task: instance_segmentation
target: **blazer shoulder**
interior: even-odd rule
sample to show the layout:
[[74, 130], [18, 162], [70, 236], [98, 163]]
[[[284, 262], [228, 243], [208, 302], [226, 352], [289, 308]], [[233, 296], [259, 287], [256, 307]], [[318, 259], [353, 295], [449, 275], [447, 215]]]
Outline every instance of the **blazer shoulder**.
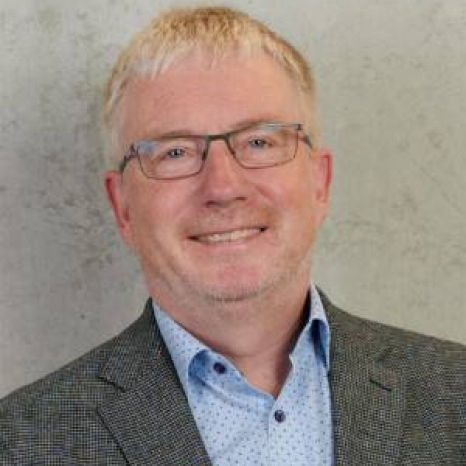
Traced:
[[428, 376], [439, 377], [452, 375], [466, 390], [466, 346], [458, 343], [445, 340], [363, 318], [343, 310], [332, 304], [324, 294], [323, 299], [332, 331], [332, 335], [346, 344], [356, 345], [363, 349], [369, 356], [377, 354], [388, 363], [392, 362], [399, 369]]
[[[97, 408], [104, 403], [110, 403], [123, 392], [125, 383], [135, 383], [142, 370], [147, 370], [157, 348], [157, 330], [153, 323], [152, 313], [146, 306], [146, 310], [140, 318], [120, 334], [56, 371], [35, 382], [15, 391], [0, 401], [0, 464], [35, 464], [33, 455], [43, 455], [48, 458], [54, 458], [55, 451], [73, 450], [73, 445], [97, 445], [111, 457], [118, 457], [114, 443], [103, 426]], [[71, 440], [75, 443], [67, 446], [63, 443]], [[86, 454], [92, 455], [92, 449], [88, 449]], [[50, 450], [46, 454], [44, 448]]]
[[86, 436], [86, 432], [98, 432], [102, 430], [95, 408], [103, 398], [114, 396], [115, 389], [103, 383], [98, 376], [103, 362], [111, 351], [112, 342], [108, 342], [52, 373], [33, 383], [18, 389], [0, 401], [0, 464], [17, 464], [32, 465], [44, 458], [52, 461], [53, 455], [52, 450], [74, 438], [78, 441]]
[[466, 436], [466, 349], [463, 345], [383, 324], [349, 314], [327, 302], [326, 309], [331, 327], [332, 365], [332, 373], [336, 374], [346, 373], [346, 377], [363, 373], [362, 366], [372, 374], [389, 374], [398, 380], [403, 387], [405, 407], [405, 422], [412, 426], [425, 425], [435, 438], [443, 439], [442, 449], [459, 451], [461, 456], [465, 454]]
[[133, 324], [116, 336], [61, 368], [30, 384], [16, 390], [0, 401], [0, 425], [18, 418], [33, 420], [35, 416], [54, 416], [74, 410], [81, 409], [91, 409], [98, 405], [102, 400], [112, 396], [121, 389], [118, 383], [112, 383], [111, 376], [108, 376], [108, 367], [115, 361], [126, 361], [126, 366], [121, 369], [128, 368], [125, 377], [133, 377], [142, 366], [141, 362], [150, 359], [152, 354], [156, 349], [157, 337], [151, 313], [146, 306], [146, 310]]
[[374, 428], [373, 422], [381, 421], [379, 428], [380, 438], [388, 438], [390, 422], [397, 419], [396, 437], [400, 440], [401, 451], [408, 455], [406, 461], [414, 460], [413, 464], [461, 464], [466, 452], [466, 348], [462, 345], [358, 317], [340, 309], [324, 297], [323, 302], [331, 328], [331, 367], [330, 376], [336, 419], [344, 423], [344, 431], [341, 435], [348, 439], [348, 432], [356, 425], [353, 435], [359, 448], [362, 443], [360, 434]]
[[0, 401], [0, 413], [9, 409], [25, 409], [32, 405], [43, 402], [48, 404], [61, 396], [68, 396], [74, 398], [79, 398], [85, 395], [87, 388], [98, 383], [98, 375], [102, 365], [111, 352], [112, 340], [110, 340], [73, 361], [36, 381], [15, 390]]

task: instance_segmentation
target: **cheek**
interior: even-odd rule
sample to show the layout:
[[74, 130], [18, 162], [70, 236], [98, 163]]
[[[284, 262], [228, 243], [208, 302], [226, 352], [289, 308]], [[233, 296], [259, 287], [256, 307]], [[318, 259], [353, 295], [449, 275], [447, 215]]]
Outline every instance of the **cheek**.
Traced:
[[158, 186], [156, 184], [137, 188], [133, 194], [134, 201], [130, 205], [129, 211], [130, 221], [134, 233], [138, 238], [139, 242], [144, 242], [151, 238], [163, 238], [163, 241], [170, 241], [170, 239], [177, 236], [177, 230], [180, 228], [186, 205], [183, 193], [176, 189], [167, 190], [165, 185]]
[[298, 164], [294, 167], [290, 166], [288, 170], [283, 170], [281, 174], [277, 172], [278, 177], [268, 177], [264, 182], [264, 190], [271, 192], [270, 197], [274, 199], [274, 204], [286, 213], [290, 213], [307, 212], [312, 209], [316, 195], [316, 191], [310, 167], [306, 164]]
[[284, 215], [288, 217], [293, 224], [291, 227], [295, 230], [305, 235], [306, 233], [313, 234], [320, 225], [323, 218], [322, 206], [318, 199], [318, 190], [311, 176], [307, 177], [299, 176], [294, 179], [294, 183], [288, 187], [287, 191], [283, 193], [281, 209], [283, 209]]

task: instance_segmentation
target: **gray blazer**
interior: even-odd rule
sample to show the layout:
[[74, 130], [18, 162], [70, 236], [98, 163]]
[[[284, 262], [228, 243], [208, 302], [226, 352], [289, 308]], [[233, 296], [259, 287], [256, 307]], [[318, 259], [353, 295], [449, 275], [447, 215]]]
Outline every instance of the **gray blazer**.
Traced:
[[[29, 386], [16, 391], [0, 402], [0, 465], [210, 465], [209, 460], [170, 357], [153, 318], [149, 302], [142, 316], [120, 335], [60, 370]], [[332, 332], [330, 384], [332, 393], [335, 453], [335, 466], [466, 465], [466, 348], [461, 346], [389, 327], [354, 317], [338, 309], [323, 297]]]

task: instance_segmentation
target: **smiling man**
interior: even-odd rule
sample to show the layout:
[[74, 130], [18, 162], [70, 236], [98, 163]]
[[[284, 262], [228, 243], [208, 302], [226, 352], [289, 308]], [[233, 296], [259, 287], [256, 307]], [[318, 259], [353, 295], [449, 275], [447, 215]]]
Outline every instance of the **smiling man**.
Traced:
[[[262, 53], [253, 56], [225, 51], [226, 56], [213, 65], [208, 52], [199, 52], [184, 58], [156, 78], [137, 77], [127, 85], [119, 107], [125, 125], [121, 135], [122, 147], [134, 146], [126, 158], [123, 171], [109, 171], [106, 177], [106, 185], [123, 239], [139, 258], [147, 284], [155, 303], [198, 339], [228, 357], [258, 388], [278, 394], [288, 372], [288, 354], [293, 337], [301, 322], [303, 306], [309, 286], [310, 254], [316, 231], [326, 213], [330, 175], [330, 157], [327, 152], [313, 148], [302, 123], [309, 120], [302, 108], [300, 91], [284, 70], [273, 58]], [[262, 368], [257, 374], [254, 369], [257, 365]]]
[[466, 351], [459, 346], [358, 319], [334, 307], [314, 285], [310, 261], [316, 235], [327, 213], [332, 168], [330, 152], [322, 148], [316, 119], [313, 77], [306, 62], [292, 46], [246, 14], [223, 8], [172, 10], [154, 20], [122, 53], [106, 89], [104, 125], [110, 168], [105, 175], [105, 186], [123, 241], [138, 258], [150, 297], [142, 317], [121, 335], [50, 376], [9, 396], [1, 405], [0, 458], [3, 464], [276, 465], [459, 465], [465, 462]]

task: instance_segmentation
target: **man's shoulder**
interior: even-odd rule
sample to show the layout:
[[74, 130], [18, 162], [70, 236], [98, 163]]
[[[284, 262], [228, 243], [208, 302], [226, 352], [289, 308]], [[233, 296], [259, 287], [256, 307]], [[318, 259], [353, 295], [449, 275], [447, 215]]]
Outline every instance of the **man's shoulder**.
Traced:
[[462, 345], [376, 322], [350, 314], [336, 307], [325, 297], [323, 302], [331, 328], [331, 358], [330, 381], [336, 422], [342, 436], [353, 440], [347, 447], [357, 451], [364, 442], [379, 440], [387, 449], [389, 445], [400, 445], [405, 455], [406, 464], [461, 464], [465, 454], [466, 436], [466, 348]]
[[[95, 409], [103, 400], [113, 396], [116, 392], [114, 387], [103, 382], [99, 377], [103, 365], [110, 355], [115, 341], [111, 340], [52, 373], [33, 383], [18, 389], [0, 401], [0, 464], [41, 464], [42, 456], [52, 459], [55, 452], [64, 451], [66, 442], [72, 440], [78, 442], [82, 439], [87, 442], [91, 432], [95, 432], [95, 437], [100, 438], [106, 434], [102, 429]], [[110, 439], [106, 442], [101, 438], [101, 445], [111, 445]]]
[[55, 439], [66, 438], [67, 433], [72, 430], [71, 437], [94, 435], [98, 432], [103, 432], [96, 408], [105, 403], [109, 403], [124, 390], [126, 384], [134, 383], [140, 373], [145, 369], [144, 363], [150, 360], [156, 348], [156, 337], [149, 312], [147, 308], [143, 315], [129, 327], [116, 336], [58, 370], [31, 384], [16, 390], [0, 401], [0, 447], [15, 450], [29, 450], [41, 444], [41, 439]]
[[55, 461], [62, 463], [67, 456], [79, 455], [86, 464], [93, 464], [98, 454], [111, 459], [113, 465], [123, 463], [120, 452], [100, 417], [99, 409], [109, 405], [149, 369], [158, 349], [158, 339], [152, 316], [151, 307], [149, 302], [142, 316], [120, 334], [60, 369], [33, 383], [15, 391], [0, 401], [0, 464], [37, 464], [37, 458], [46, 458], [51, 462]]
[[324, 297], [325, 306], [332, 330], [332, 338], [337, 338], [336, 347], [358, 347], [370, 357], [374, 355], [387, 365], [414, 376], [439, 378], [446, 377], [453, 377], [466, 388], [466, 346], [450, 341], [385, 324], [355, 315], [339, 308], [330, 302], [327, 297]]
[[36, 381], [13, 392], [0, 401], [0, 461], [7, 461], [2, 455], [12, 455], [19, 460], [8, 458], [7, 464], [22, 464], [23, 458], [39, 454], [40, 445], [51, 445], [60, 439], [87, 437], [89, 431], [101, 431], [96, 409], [104, 400], [109, 400], [117, 394], [117, 389], [100, 378], [100, 374], [121, 337], [117, 336], [61, 368]]
[[18, 389], [8, 395], [0, 401], [0, 413], [7, 409], [28, 409], [32, 405], [43, 403], [50, 406], [51, 402], [57, 403], [61, 398], [74, 399], [78, 402], [87, 396], [96, 392], [101, 383], [99, 376], [103, 366], [113, 350], [115, 343], [119, 337], [117, 336], [93, 349], [92, 350], [42, 378], [32, 383]]

